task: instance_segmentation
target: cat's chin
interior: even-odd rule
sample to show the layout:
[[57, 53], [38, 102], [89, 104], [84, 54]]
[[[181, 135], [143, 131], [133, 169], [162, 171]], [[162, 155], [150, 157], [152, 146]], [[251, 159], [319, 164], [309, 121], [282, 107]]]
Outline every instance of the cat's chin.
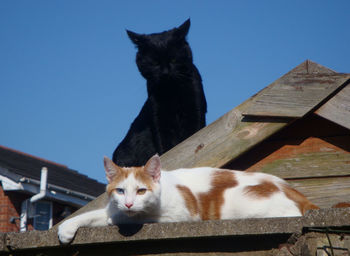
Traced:
[[138, 215], [140, 212], [139, 211], [131, 210], [126, 210], [122, 212], [126, 215], [126, 216], [131, 217]]

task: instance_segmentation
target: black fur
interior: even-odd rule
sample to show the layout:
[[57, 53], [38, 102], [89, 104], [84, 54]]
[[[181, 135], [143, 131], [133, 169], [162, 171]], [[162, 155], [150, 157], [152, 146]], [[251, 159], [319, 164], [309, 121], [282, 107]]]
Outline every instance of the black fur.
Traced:
[[186, 36], [190, 26], [190, 20], [188, 20], [178, 28], [160, 33], [145, 35], [127, 31], [129, 37], [138, 49], [136, 60], [138, 68], [142, 75], [147, 81], [147, 85], [148, 97], [143, 107], [131, 126], [126, 136], [113, 153], [113, 161], [120, 166], [141, 166], [145, 164], [148, 159], [156, 153], [160, 154], [164, 153], [205, 126], [206, 101], [202, 85], [201, 77], [197, 69], [193, 63], [191, 50], [186, 40]]

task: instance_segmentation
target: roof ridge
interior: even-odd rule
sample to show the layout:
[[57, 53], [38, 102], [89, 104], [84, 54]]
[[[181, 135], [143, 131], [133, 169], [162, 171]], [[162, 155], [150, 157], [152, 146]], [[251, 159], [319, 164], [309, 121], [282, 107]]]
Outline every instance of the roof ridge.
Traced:
[[[40, 161], [51, 165], [51, 167], [62, 168], [64, 168], [66, 172], [68, 172], [77, 177], [81, 177], [89, 180], [94, 183], [101, 184], [105, 185], [105, 183], [101, 182], [94, 178], [90, 177], [86, 174], [80, 172], [76, 170], [70, 168], [66, 165], [61, 164], [39, 157], [17, 150], [1, 145], [0, 146], [0, 150], [2, 149], [19, 155], [31, 158], [31, 159]], [[49, 168], [50, 168], [50, 166], [46, 166]], [[10, 167], [13, 168], [15, 167]]]
[[1, 145], [0, 144], [0, 149], [2, 149], [13, 152], [14, 153], [18, 154], [35, 159], [41, 161], [45, 162], [49, 164], [54, 165], [65, 168], [69, 169], [68, 166], [43, 158], [35, 156], [31, 154], [22, 152], [22, 151], [17, 150]]

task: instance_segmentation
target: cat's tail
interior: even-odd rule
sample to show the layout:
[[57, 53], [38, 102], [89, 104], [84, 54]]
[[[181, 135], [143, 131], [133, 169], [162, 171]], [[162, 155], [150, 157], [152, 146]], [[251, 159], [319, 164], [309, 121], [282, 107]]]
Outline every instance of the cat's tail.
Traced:
[[320, 209], [320, 208], [307, 199], [302, 193], [287, 185], [284, 185], [283, 187], [283, 191], [288, 198], [295, 202], [299, 209], [301, 214], [304, 215], [309, 210]]
[[332, 208], [345, 208], [350, 207], [350, 202], [340, 202], [332, 206]]

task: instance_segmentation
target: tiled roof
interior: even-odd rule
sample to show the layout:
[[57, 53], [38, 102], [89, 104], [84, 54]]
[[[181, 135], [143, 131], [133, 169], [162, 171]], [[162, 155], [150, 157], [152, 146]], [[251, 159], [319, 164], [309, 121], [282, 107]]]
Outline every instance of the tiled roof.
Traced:
[[18, 151], [2, 146], [0, 146], [0, 167], [8, 169], [10, 173], [17, 174], [18, 179], [24, 177], [40, 181], [41, 169], [44, 166], [48, 168], [48, 184], [59, 186], [73, 191], [97, 197], [105, 191], [105, 184], [99, 182], [75, 171], [76, 170], [69, 169], [67, 166], [56, 163]]

